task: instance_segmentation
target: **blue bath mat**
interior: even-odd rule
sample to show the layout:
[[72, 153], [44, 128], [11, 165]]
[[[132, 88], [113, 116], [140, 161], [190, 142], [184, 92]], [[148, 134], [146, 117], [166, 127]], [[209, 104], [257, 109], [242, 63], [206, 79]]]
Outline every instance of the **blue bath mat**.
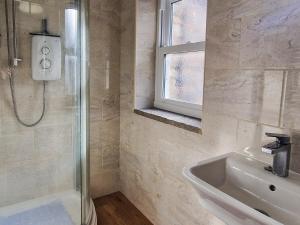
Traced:
[[54, 202], [35, 208], [18, 213], [5, 218], [0, 218], [0, 225], [74, 225], [74, 224], [71, 219], [64, 207], [59, 201], [54, 201]]

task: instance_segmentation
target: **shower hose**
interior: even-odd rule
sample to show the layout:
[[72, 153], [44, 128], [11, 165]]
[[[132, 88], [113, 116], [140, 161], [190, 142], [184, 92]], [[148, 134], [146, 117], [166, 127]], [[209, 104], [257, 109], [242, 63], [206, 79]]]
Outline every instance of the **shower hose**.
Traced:
[[29, 124], [31, 123], [27, 123], [23, 122], [19, 115], [17, 105], [15, 93], [15, 84], [14, 80], [15, 78], [14, 69], [10, 69], [9, 74], [9, 80], [11, 92], [11, 96], [12, 100], [14, 113], [19, 123], [26, 127], [33, 127], [40, 123], [44, 117], [45, 113], [46, 103], [46, 99], [45, 95], [46, 91], [46, 81], [43, 81], [43, 108], [42, 113], [38, 120], [36, 122]]

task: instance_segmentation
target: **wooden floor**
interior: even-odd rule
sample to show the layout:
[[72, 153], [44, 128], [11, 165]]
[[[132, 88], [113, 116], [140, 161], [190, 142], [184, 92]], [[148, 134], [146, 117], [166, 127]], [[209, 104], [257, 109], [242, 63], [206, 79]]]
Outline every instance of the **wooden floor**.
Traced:
[[99, 198], [94, 201], [98, 218], [98, 225], [153, 225], [126, 197], [122, 193], [118, 192], [113, 194]]

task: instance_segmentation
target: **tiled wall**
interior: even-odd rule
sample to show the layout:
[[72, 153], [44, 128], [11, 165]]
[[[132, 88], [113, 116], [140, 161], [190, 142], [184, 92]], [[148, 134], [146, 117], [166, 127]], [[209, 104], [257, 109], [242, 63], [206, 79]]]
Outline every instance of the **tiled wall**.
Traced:
[[[300, 4], [298, 0], [256, 0], [250, 1], [208, 0], [208, 21], [203, 126], [203, 136], [133, 114], [133, 109], [136, 105], [136, 88], [146, 91], [148, 87], [133, 87], [141, 73], [137, 73], [138, 62], [148, 61], [153, 66], [151, 54], [140, 54], [139, 42], [150, 40], [141, 38], [148, 35], [139, 32], [141, 21], [152, 21], [153, 10], [155, 10], [156, 0], [123, 0], [122, 5], [121, 22], [122, 26], [121, 47], [121, 143], [120, 152], [121, 190], [139, 209], [157, 225], [194, 225], [224, 224], [200, 206], [198, 196], [192, 188], [182, 176], [183, 167], [204, 159], [232, 151], [237, 151], [271, 163], [271, 157], [260, 153], [261, 142], [268, 139], [264, 137], [264, 132], [283, 132], [291, 134], [293, 138], [292, 169], [300, 172], [299, 124], [300, 120], [299, 114], [300, 96], [299, 72], [300, 28], [297, 21], [300, 21]], [[154, 74], [154, 68], [147, 66], [148, 74]], [[149, 31], [153, 31], [153, 23], [149, 22]], [[144, 32], [147, 32], [147, 23], [144, 23]], [[135, 30], [137, 41], [133, 41]], [[146, 59], [136, 59], [135, 55]], [[152, 46], [147, 43], [143, 46]]]
[[261, 154], [259, 146], [265, 138], [265, 132], [270, 131], [287, 133], [291, 135], [293, 144], [292, 159], [292, 169], [299, 172], [300, 160], [297, 136], [299, 136], [300, 126], [299, 106], [300, 100], [299, 95], [300, 43], [299, 39], [300, 29], [298, 23], [300, 19], [299, 1], [253, 1], [249, 2], [239, 1], [235, 3], [226, 0], [223, 5], [217, 0], [208, 0], [208, 21], [207, 40], [204, 109], [205, 114], [230, 117], [237, 121], [236, 145], [234, 149], [269, 162], [271, 158]]
[[[135, 83], [134, 87], [135, 95], [135, 106], [137, 109], [150, 108], [153, 104], [154, 100], [155, 80], [155, 69], [155, 57], [156, 53], [155, 49], [156, 33], [156, 11], [157, 5], [152, 3], [152, 5], [150, 1], [145, 1], [140, 3], [136, 3], [141, 7], [148, 11], [145, 15], [145, 11], [141, 12], [137, 11], [136, 17], [139, 18], [136, 22], [136, 26], [135, 30], [138, 37], [140, 37], [136, 39], [135, 66]], [[126, 24], [123, 25], [126, 26]]]
[[121, 5], [119, 0], [91, 0], [90, 3], [90, 58], [90, 87], [91, 113], [90, 117], [91, 121], [90, 125], [91, 127], [91, 157], [90, 165], [91, 171], [91, 187], [92, 197], [96, 198], [119, 190], [119, 148], [120, 126], [120, 47], [120, 15]]
[[[0, 1], [0, 31], [1, 35], [0, 58], [1, 71], [0, 84], [0, 207], [45, 195], [62, 191], [74, 188], [75, 163], [74, 158], [75, 116], [75, 97], [70, 91], [71, 83], [67, 82], [63, 72], [61, 80], [48, 82], [46, 93], [46, 101], [47, 101], [45, 118], [39, 125], [33, 128], [26, 128], [17, 123], [13, 111], [8, 79], [5, 73], [7, 65], [6, 31], [5, 24], [4, 1]], [[36, 1], [21, 1], [22, 5], [17, 4], [17, 29], [19, 40], [19, 50], [20, 56], [23, 60], [18, 69], [15, 81], [15, 88], [18, 110], [21, 118], [28, 123], [37, 120], [41, 114], [42, 106], [42, 83], [37, 81], [33, 81], [31, 77], [31, 38], [28, 32], [36, 32], [41, 30], [41, 19], [45, 17], [49, 19], [49, 31], [62, 35], [62, 41], [64, 36], [64, 14], [65, 2], [60, 0], [54, 1], [34, 0]], [[31, 5], [31, 13], [29, 11]]]

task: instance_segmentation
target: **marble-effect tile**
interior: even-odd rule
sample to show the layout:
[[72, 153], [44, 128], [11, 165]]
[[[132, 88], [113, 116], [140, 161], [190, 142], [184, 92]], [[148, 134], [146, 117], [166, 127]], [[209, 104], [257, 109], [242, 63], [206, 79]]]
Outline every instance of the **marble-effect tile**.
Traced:
[[119, 190], [119, 165], [120, 109], [120, 59], [121, 25], [120, 17], [121, 15], [121, 5], [119, 0], [94, 0], [90, 2], [90, 53], [91, 79], [90, 83], [91, 115], [90, 113], [91, 121], [90, 127], [91, 139], [90, 137], [91, 153], [90, 168], [91, 174], [90, 178], [91, 182], [91, 193], [94, 198], [109, 194]]

